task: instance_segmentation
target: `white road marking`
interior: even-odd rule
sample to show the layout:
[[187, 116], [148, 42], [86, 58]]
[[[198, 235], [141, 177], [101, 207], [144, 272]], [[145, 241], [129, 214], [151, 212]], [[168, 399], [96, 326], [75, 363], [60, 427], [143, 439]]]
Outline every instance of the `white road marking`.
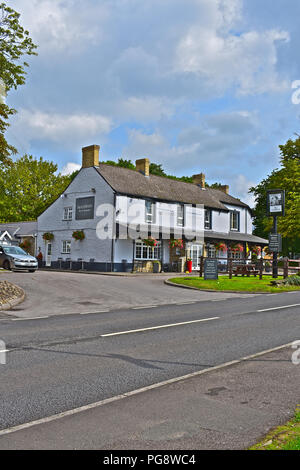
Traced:
[[181, 303], [176, 302], [175, 305], [189, 305], [194, 304], [197, 302], [195, 301], [191, 301], [189, 302], [179, 302]]
[[159, 306], [157, 305], [151, 305], [147, 306], [142, 306], [136, 307], [132, 307], [132, 309], [137, 310], [151, 308], [155, 308]]
[[5, 350], [0, 350], [0, 354], [3, 353], [9, 352], [11, 351], [7, 349]]
[[290, 347], [292, 346], [294, 342], [290, 343], [266, 350], [225, 363], [198, 371], [182, 376], [170, 379], [128, 392], [106, 399], [60, 413], [47, 417], [5, 429], [0, 431], [0, 436], [6, 435], [20, 431], [42, 424], [48, 423], [65, 417], [70, 416], [102, 406], [117, 401], [155, 389], [174, 383], [182, 381], [218, 370], [256, 358], [266, 354]]
[[214, 317], [210, 318], [207, 318], [198, 320], [183, 322], [171, 324], [157, 326], [140, 329], [131, 330], [113, 333], [101, 335], [101, 337], [107, 337], [121, 335], [140, 332], [144, 332], [144, 331], [160, 329], [165, 328], [178, 326], [190, 324], [203, 322], [215, 320], [219, 319], [221, 317]]
[[12, 319], [12, 321], [25, 321], [30, 320], [45, 319], [49, 318], [49, 316], [39, 316], [41, 317], [25, 318], [20, 318]]
[[291, 305], [284, 306], [269, 308], [267, 309], [257, 310], [257, 312], [264, 312], [268, 311], [277, 310], [283, 309], [290, 308], [298, 306], [300, 306], [300, 304], [295, 304]]
[[101, 313], [109, 313], [109, 310], [100, 310], [102, 311], [92, 312], [88, 312], [80, 313], [80, 315], [89, 315]]

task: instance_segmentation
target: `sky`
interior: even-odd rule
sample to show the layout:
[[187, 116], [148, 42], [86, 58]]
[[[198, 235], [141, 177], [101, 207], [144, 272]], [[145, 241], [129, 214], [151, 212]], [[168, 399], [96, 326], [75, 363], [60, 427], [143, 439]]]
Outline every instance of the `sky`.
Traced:
[[205, 173], [207, 182], [229, 184], [231, 193], [253, 206], [253, 198], [247, 191], [279, 166], [279, 146], [300, 131], [300, 101], [296, 96], [300, 78], [299, 29], [300, 3], [296, 0], [6, 0], [7, 4], [21, 13], [21, 22], [38, 46], [38, 56], [30, 58], [26, 85], [8, 93], [7, 103], [18, 110], [7, 134], [8, 141], [17, 147], [20, 155], [27, 153], [56, 162], [60, 171], [66, 174], [81, 166], [81, 147], [93, 144], [101, 145], [100, 160], [124, 158], [134, 161], [144, 156], [162, 165], [166, 172], [179, 176]]

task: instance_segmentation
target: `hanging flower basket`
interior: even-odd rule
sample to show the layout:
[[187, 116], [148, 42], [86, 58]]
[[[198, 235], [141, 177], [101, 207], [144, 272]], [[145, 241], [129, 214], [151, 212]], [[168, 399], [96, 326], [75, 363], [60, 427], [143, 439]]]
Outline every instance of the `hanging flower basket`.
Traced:
[[149, 239], [144, 239], [143, 242], [145, 245], [152, 247], [156, 247], [157, 245], [157, 240], [152, 237], [147, 238]]
[[174, 240], [170, 240], [169, 245], [172, 248], [176, 248], [174, 247], [178, 248], [183, 249], [184, 245], [183, 247], [183, 240], [181, 239], [172, 239]]
[[255, 246], [251, 248], [252, 253], [257, 255], [258, 257], [261, 253], [261, 251], [262, 251], [260, 246]]
[[244, 248], [242, 244], [236, 244], [231, 247], [231, 251], [235, 253], [242, 253], [244, 250]]
[[215, 243], [215, 248], [216, 250], [224, 253], [225, 251], [226, 253], [228, 249], [226, 244], [224, 242], [220, 242], [216, 244]]
[[80, 231], [74, 231], [72, 235], [73, 238], [77, 241], [81, 241], [85, 239], [85, 235], [83, 230], [78, 230]]
[[44, 236], [42, 236], [45, 241], [52, 241], [54, 238], [54, 234], [50, 232], [47, 232], [42, 235]]

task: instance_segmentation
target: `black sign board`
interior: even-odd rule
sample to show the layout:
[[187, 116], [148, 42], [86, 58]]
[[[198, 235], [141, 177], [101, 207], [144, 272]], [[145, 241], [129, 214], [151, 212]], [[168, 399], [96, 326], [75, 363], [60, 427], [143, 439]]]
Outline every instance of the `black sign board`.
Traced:
[[282, 238], [280, 234], [269, 233], [269, 251], [274, 253], [278, 253], [282, 251]]
[[216, 259], [205, 259], [204, 266], [204, 280], [217, 280], [218, 278], [218, 260]]
[[93, 195], [92, 197], [90, 197], [80, 198], [76, 199], [76, 220], [94, 219], [94, 211], [95, 199]]
[[285, 208], [285, 191], [283, 190], [268, 190], [267, 193], [267, 215], [270, 216], [284, 216]]

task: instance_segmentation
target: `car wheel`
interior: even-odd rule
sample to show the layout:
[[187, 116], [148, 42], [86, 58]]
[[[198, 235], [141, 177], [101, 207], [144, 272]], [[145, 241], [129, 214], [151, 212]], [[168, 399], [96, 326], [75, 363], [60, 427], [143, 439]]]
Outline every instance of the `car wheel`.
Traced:
[[3, 268], [6, 270], [10, 270], [11, 268], [10, 269], [10, 264], [8, 260], [5, 260], [3, 264]]

